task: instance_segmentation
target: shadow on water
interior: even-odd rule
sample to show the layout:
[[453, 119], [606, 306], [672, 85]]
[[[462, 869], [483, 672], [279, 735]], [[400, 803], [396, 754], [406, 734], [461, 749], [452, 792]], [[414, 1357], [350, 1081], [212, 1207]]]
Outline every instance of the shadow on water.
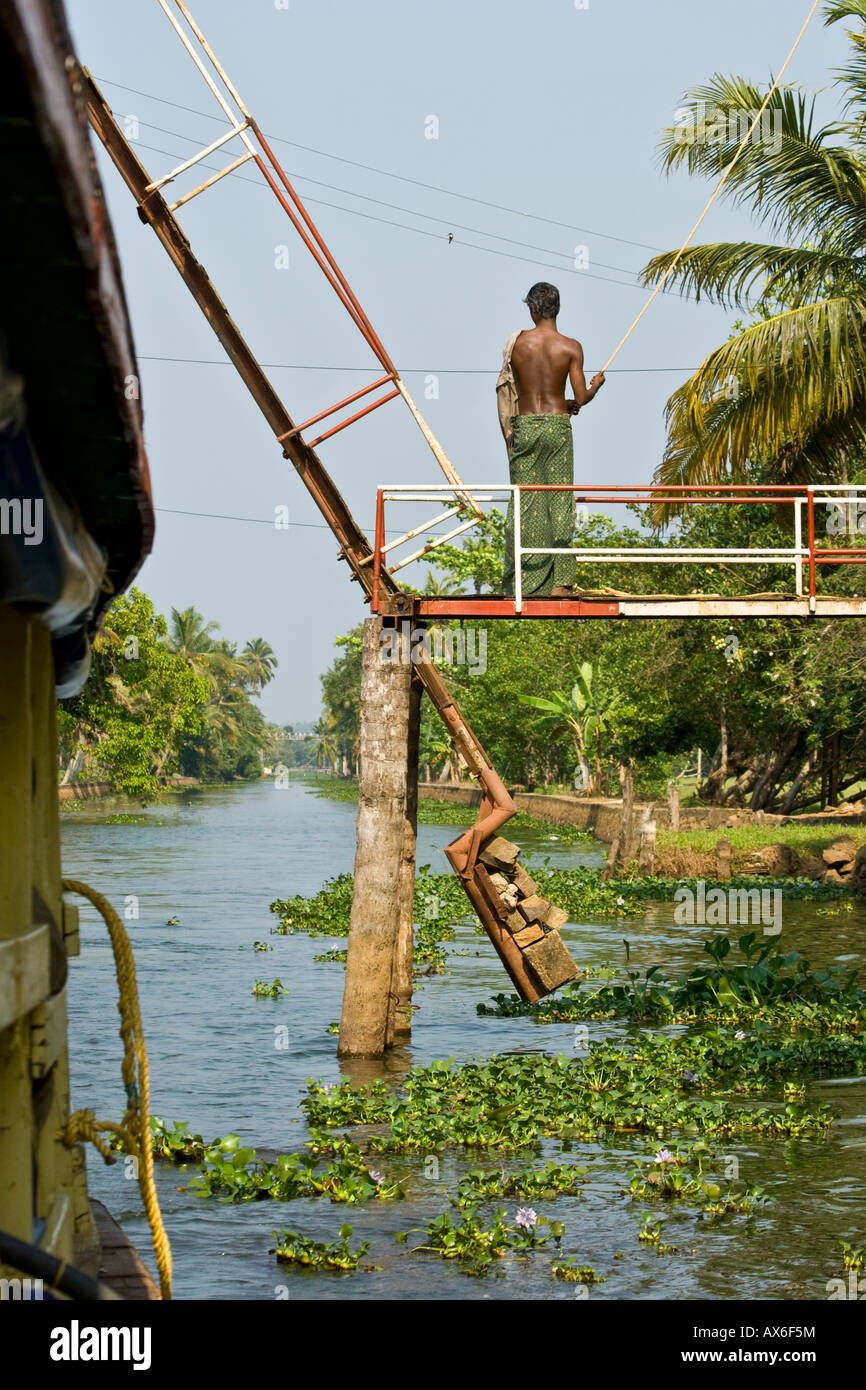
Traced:
[[[244, 1142], [269, 1153], [299, 1150], [308, 1134], [299, 1105], [306, 1078], [397, 1081], [410, 1067], [453, 1055], [460, 1063], [500, 1052], [573, 1053], [574, 1026], [477, 1016], [476, 1005], [511, 987], [489, 943], [465, 921], [457, 925], [444, 975], [418, 981], [413, 1039], [380, 1062], [338, 1063], [330, 1024], [339, 1018], [344, 970], [312, 958], [344, 940], [270, 936], [272, 899], [316, 892], [327, 878], [353, 867], [355, 806], [317, 797], [301, 784], [264, 783], [173, 795], [148, 808], [93, 803], [63, 818], [63, 873], [87, 880], [125, 912], [135, 954], [150, 1063], [153, 1111], [210, 1138], [236, 1130]], [[825, 1140], [725, 1141], [725, 1154], [738, 1160], [741, 1180], [763, 1187], [773, 1200], [752, 1217], [703, 1222], [693, 1211], [672, 1212], [663, 1236], [678, 1252], [661, 1258], [636, 1240], [645, 1207], [624, 1195], [634, 1157], [648, 1157], [668, 1135], [577, 1145], [563, 1161], [587, 1162], [590, 1170], [583, 1195], [536, 1203], [540, 1212], [566, 1225], [563, 1247], [607, 1278], [589, 1298], [826, 1298], [826, 1280], [840, 1276], [839, 1240], [862, 1243], [866, 1228], [861, 1202], [866, 1168], [866, 1080], [838, 1077], [809, 1085], [808, 1101], [832, 1103], [840, 1117]], [[230, 1205], [184, 1191], [196, 1168], [158, 1167], [158, 1187], [174, 1255], [176, 1297], [218, 1299], [331, 1299], [576, 1298], [587, 1291], [551, 1279], [548, 1247], [525, 1262], [502, 1262], [484, 1279], [468, 1279], [453, 1265], [394, 1242], [394, 1232], [420, 1227], [444, 1210], [460, 1176], [481, 1162], [447, 1150], [433, 1164], [389, 1156], [375, 1165], [406, 1184], [407, 1201], [345, 1207], [322, 1199]], [[104, 926], [87, 904], [82, 906], [82, 957], [71, 962], [69, 987], [73, 1104], [117, 1120], [123, 1109], [114, 966]], [[581, 965], [623, 964], [623, 936], [630, 941], [632, 969], [659, 964], [673, 975], [698, 960], [707, 928], [675, 925], [672, 903], [652, 903], [638, 918], [572, 923], [562, 933]], [[782, 941], [817, 964], [863, 962], [865, 910], [819, 916], [813, 903], [785, 902]], [[319, 1240], [332, 1240], [345, 1220], [372, 1246], [366, 1258], [383, 1269], [346, 1275], [299, 1272], [274, 1263], [272, 1231], [287, 1226]], [[150, 1263], [149, 1237], [135, 1182], [125, 1180], [123, 1163], [107, 1169], [92, 1150], [88, 1155], [90, 1191], [110, 1205]], [[559, 868], [603, 862], [603, 847], [563, 846], [552, 830], [513, 833], [525, 850]], [[459, 833], [454, 827], [419, 826], [418, 862], [444, 873], [443, 847]], [[291, 993], [281, 999], [252, 998], [254, 979], [279, 977]], [[590, 1024], [590, 1038], [617, 1035], [621, 1022]], [[559, 1142], [547, 1141], [540, 1159], [561, 1155]], [[508, 1168], [541, 1161], [525, 1154], [508, 1159]], [[270, 953], [253, 952], [255, 940], [272, 945]], [[287, 1025], [289, 1048], [277, 1045]]]

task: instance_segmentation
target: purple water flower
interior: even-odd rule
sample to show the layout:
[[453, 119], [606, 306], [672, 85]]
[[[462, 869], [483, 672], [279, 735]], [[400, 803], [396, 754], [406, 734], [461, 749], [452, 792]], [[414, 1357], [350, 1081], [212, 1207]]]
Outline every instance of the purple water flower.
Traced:
[[676, 1163], [677, 1161], [675, 1157], [668, 1148], [661, 1148], [655, 1157], [654, 1162], [661, 1165], [671, 1163]]
[[690, 1084], [694, 1083], [697, 1079], [697, 1075], [687, 1068], [683, 1073], [685, 1083]]
[[515, 1224], [519, 1227], [528, 1232], [533, 1231], [537, 1224], [538, 1219], [537, 1214], [533, 1208], [519, 1208], [516, 1214]]
[[324, 1095], [329, 1097], [336, 1088], [335, 1084], [329, 1083], [325, 1083], [321, 1088]]
[[368, 1170], [369, 1177], [378, 1185], [383, 1181], [384, 1175], [376, 1170]]
[[617, 906], [625, 906], [625, 899], [621, 896], [617, 898]]
[[735, 1040], [740, 1041], [745, 1040], [746, 1034], [743, 1030], [739, 1030], [734, 1034]]

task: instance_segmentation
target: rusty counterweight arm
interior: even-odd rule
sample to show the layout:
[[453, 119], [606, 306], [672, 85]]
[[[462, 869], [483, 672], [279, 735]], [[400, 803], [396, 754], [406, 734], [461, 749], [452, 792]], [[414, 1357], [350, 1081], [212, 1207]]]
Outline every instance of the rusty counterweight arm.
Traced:
[[[81, 84], [87, 101], [90, 123], [135, 199], [142, 222], [152, 228], [264, 416], [286, 458], [290, 460], [334, 535], [353, 574], [369, 598], [373, 590], [372, 548], [314, 449], [299, 437], [296, 426], [241, 333], [175, 217], [115, 121], [110, 108], [86, 68], [76, 68], [70, 80]], [[437, 668], [425, 661], [417, 667], [419, 677], [465, 764], [481, 784], [482, 798], [478, 821], [446, 848], [446, 854], [515, 985], [525, 999], [537, 999], [541, 994], [527, 971], [518, 947], [503, 925], [503, 910], [477, 857], [481, 845], [515, 814], [516, 807], [478, 740], [469, 728]], [[395, 579], [383, 568], [377, 582], [389, 593], [399, 593]]]

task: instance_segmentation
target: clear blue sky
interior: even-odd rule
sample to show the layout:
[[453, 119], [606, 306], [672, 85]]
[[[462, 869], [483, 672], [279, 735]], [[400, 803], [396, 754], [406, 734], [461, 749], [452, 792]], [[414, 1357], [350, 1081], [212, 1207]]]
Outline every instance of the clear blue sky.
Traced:
[[[382, 0], [257, 0], [191, 0], [192, 12], [283, 161], [381, 337], [465, 480], [508, 479], [493, 390], [504, 337], [529, 322], [521, 300], [531, 282], [549, 278], [562, 289], [561, 329], [582, 340], [590, 372], [601, 365], [643, 302], [634, 277], [653, 250], [678, 247], [706, 199], [707, 186], [684, 175], [663, 179], [657, 163], [658, 139], [687, 89], [722, 71], [764, 82], [781, 64], [809, 8], [807, 0], [653, 0], [592, 0], [580, 11], [571, 0], [442, 0], [434, 5]], [[333, 638], [364, 616], [358, 589], [335, 561], [335, 543], [231, 367], [152, 360], [162, 358], [224, 360], [219, 345], [101, 150], [100, 164], [120, 250], [141, 369], [146, 435], [158, 511], [156, 544], [138, 580], [164, 612], [194, 604], [232, 640], [267, 637], [281, 664], [261, 703], [267, 716], [283, 724], [318, 716], [321, 673], [334, 657]], [[364, 367], [374, 360], [271, 196], [245, 168], [181, 210], [182, 224], [245, 335], [269, 371], [293, 417], [300, 421], [366, 382], [359, 372], [308, 369]], [[218, 109], [155, 0], [66, 0], [77, 49], [118, 114], [139, 120], [138, 154], [155, 177], [221, 134], [220, 124], [167, 103], [218, 115]], [[619, 358], [602, 395], [574, 424], [577, 479], [587, 482], [647, 482], [661, 457], [665, 400], [691, 367], [728, 335], [732, 316], [706, 305], [660, 296]], [[379, 482], [440, 482], [439, 470], [403, 404], [397, 400], [321, 447], [322, 456], [363, 527], [372, 528], [375, 488]], [[844, 26], [826, 29], [816, 16], [787, 77], [815, 91], [825, 119], [838, 109], [831, 76], [846, 52]], [[754, 238], [748, 216], [717, 204], [700, 235], [702, 240]], [[424, 400], [424, 373], [440, 373], [438, 400]], [[274, 507], [290, 506], [290, 531], [273, 529]], [[172, 510], [258, 518], [260, 522], [175, 515]], [[590, 250], [587, 271], [572, 268], [578, 244]], [[289, 245], [290, 268], [276, 269], [275, 247]], [[429, 116], [438, 118], [438, 140], [424, 138]]]

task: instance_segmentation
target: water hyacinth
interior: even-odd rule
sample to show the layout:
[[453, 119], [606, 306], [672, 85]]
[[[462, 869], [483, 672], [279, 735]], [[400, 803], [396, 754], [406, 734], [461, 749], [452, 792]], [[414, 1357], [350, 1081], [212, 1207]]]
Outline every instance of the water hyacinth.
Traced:
[[677, 1162], [676, 1157], [672, 1154], [670, 1150], [666, 1148], [661, 1148], [655, 1156], [654, 1162], [660, 1165]]
[[538, 1221], [538, 1217], [536, 1211], [532, 1208], [519, 1208], [516, 1214], [515, 1224], [519, 1227], [528, 1232], [533, 1231], [537, 1225]]

